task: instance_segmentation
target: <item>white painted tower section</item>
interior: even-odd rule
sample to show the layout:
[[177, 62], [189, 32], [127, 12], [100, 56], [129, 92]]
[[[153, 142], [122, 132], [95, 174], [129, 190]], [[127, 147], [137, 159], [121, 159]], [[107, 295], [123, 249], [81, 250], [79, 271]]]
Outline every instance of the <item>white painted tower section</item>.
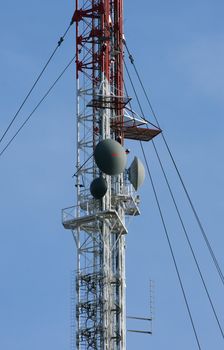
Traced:
[[[124, 139], [122, 128], [124, 109], [128, 99], [123, 95], [122, 82], [123, 76], [119, 72], [123, 66], [123, 46], [118, 47], [118, 42], [122, 42], [123, 33], [116, 30], [120, 12], [123, 8], [122, 0], [112, 1], [76, 0], [76, 10], [73, 18], [76, 23], [77, 81], [76, 102], [77, 107], [76, 116], [76, 136], [77, 146], [75, 179], [76, 193], [76, 204], [63, 210], [63, 224], [65, 228], [71, 230], [76, 244], [77, 255], [75, 288], [76, 292], [75, 329], [73, 333], [73, 350], [95, 349], [100, 350], [126, 350], [126, 292], [125, 269], [125, 238], [127, 234], [127, 219], [131, 216], [139, 215], [139, 199], [129, 181], [126, 169], [120, 174], [110, 176], [99, 169], [94, 159], [94, 150], [99, 142], [106, 139], [117, 140], [121, 138], [120, 143], [124, 146]], [[101, 176], [106, 180], [107, 188], [106, 194], [100, 199], [94, 198], [89, 190], [92, 181]], [[120, 75], [119, 82], [115, 79]]]

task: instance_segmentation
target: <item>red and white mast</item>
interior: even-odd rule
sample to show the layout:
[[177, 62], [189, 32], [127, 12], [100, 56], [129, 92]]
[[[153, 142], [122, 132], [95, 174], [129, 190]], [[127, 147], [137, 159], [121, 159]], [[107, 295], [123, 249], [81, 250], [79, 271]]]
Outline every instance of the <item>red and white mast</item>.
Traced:
[[[123, 0], [76, 0], [76, 7], [73, 17], [76, 27], [76, 70], [77, 92], [77, 155], [75, 183], [77, 193], [75, 206], [63, 210], [63, 224], [65, 228], [71, 229], [77, 246], [76, 301], [76, 320], [73, 333], [74, 347], [79, 350], [84, 349], [111, 350], [126, 350], [125, 254], [126, 219], [131, 216], [139, 214], [138, 204], [139, 199], [128, 179], [128, 172], [125, 168], [120, 171], [110, 172], [98, 167], [96, 159], [93, 155], [98, 144], [109, 139], [109, 146], [116, 144], [118, 151], [112, 153], [112, 162], [120, 161], [118, 152], [122, 153], [121, 162], [126, 156], [123, 147], [125, 138], [138, 139], [140, 134], [133, 118], [129, 118], [128, 127], [125, 123], [125, 107], [130, 99], [124, 96], [123, 57]], [[144, 128], [143, 141], [149, 131]], [[110, 160], [105, 159], [106, 165], [110, 167]], [[138, 167], [138, 161], [133, 168]], [[130, 128], [130, 119], [132, 124]]]

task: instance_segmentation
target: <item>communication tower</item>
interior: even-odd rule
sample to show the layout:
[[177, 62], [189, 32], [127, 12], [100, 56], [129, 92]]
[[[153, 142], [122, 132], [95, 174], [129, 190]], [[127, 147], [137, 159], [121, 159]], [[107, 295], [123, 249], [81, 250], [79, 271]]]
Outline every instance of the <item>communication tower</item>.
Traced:
[[126, 168], [127, 155], [128, 151], [124, 147], [125, 139], [148, 141], [161, 131], [146, 128], [146, 122], [127, 107], [131, 99], [124, 92], [124, 73], [123, 67], [124, 53], [123, 46], [124, 42], [123, 25], [123, 0], [76, 0], [76, 7], [73, 17], [76, 27], [76, 57], [77, 111], [76, 117], [77, 123], [77, 155], [75, 179], [77, 205], [63, 210], [63, 224], [65, 228], [71, 230], [75, 240], [77, 249], [76, 298], [76, 319], [75, 342], [74, 347], [78, 350], [86, 349], [109, 350], [126, 350], [125, 255], [125, 239], [127, 232], [126, 224], [129, 217], [139, 215], [139, 197], [135, 192], [144, 180], [144, 168], [139, 159], [135, 158], [128, 170]]

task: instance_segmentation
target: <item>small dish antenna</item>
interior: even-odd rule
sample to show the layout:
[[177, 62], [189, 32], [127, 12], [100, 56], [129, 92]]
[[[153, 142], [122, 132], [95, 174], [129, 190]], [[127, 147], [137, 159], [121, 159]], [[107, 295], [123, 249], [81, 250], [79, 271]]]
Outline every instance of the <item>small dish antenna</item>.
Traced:
[[136, 191], [137, 191], [142, 184], [143, 184], [145, 177], [145, 171], [144, 166], [140, 160], [139, 158], [135, 157], [131, 165], [128, 170], [128, 178], [131, 183]]

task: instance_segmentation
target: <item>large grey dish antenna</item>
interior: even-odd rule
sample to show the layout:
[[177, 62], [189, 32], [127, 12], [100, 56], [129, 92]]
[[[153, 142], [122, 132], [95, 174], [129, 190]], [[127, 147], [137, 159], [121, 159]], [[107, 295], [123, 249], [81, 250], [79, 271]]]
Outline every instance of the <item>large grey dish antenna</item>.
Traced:
[[127, 159], [126, 154], [124, 149], [119, 142], [116, 141], [112, 139], [105, 139], [97, 144], [97, 145], [94, 152], [94, 157], [97, 165], [102, 172], [108, 175], [117, 175], [122, 173], [125, 169]]
[[131, 165], [128, 170], [128, 176], [129, 180], [133, 186], [136, 192], [143, 183], [145, 178], [145, 170], [143, 165], [139, 158], [135, 157]]

